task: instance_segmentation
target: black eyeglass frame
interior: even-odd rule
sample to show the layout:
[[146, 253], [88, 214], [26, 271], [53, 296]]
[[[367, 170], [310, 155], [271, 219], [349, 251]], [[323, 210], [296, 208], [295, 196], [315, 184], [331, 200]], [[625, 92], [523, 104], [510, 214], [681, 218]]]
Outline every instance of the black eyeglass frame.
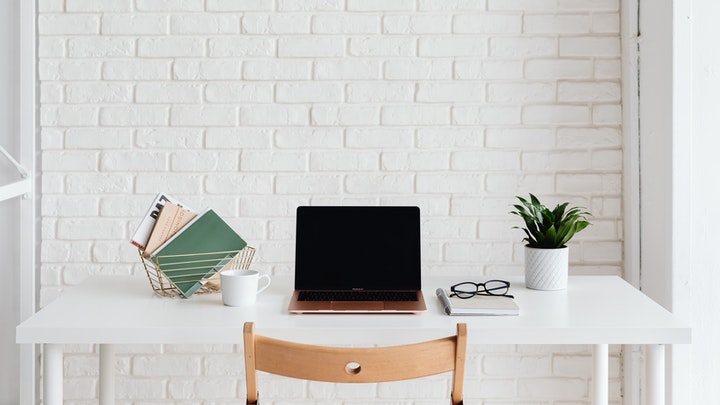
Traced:
[[[514, 298], [513, 295], [508, 294], [510, 287], [510, 282], [503, 280], [489, 280], [483, 283], [477, 283], [469, 281], [458, 283], [450, 287], [451, 292], [450, 297], [456, 296], [461, 299], [468, 299], [478, 295], [502, 297]], [[475, 291], [458, 290], [458, 287], [464, 285], [471, 286], [475, 286]], [[499, 283], [503, 284], [497, 287], [487, 288], [487, 284], [491, 284], [494, 283]], [[496, 290], [504, 290], [504, 293], [495, 293]]]

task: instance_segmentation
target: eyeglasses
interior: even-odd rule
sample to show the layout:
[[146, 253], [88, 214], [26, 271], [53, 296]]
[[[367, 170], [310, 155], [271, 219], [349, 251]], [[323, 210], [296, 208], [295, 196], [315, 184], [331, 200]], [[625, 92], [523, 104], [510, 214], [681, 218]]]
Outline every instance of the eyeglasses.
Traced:
[[450, 287], [451, 292], [450, 296], [456, 296], [462, 299], [468, 299], [474, 297], [475, 295], [498, 296], [503, 296], [511, 298], [515, 297], [508, 294], [510, 286], [509, 281], [499, 280], [490, 280], [484, 283], [462, 282], [454, 285]]

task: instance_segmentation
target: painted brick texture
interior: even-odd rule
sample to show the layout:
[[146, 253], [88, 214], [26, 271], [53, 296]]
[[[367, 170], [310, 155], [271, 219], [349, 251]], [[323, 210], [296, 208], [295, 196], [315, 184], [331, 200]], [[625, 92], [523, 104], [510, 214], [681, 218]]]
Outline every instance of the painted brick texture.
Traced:
[[[295, 206], [307, 204], [410, 204], [422, 207], [423, 274], [448, 274], [476, 279], [522, 274], [522, 236], [516, 218], [508, 214], [515, 195], [534, 193], [553, 203], [565, 200], [592, 210], [595, 223], [570, 243], [572, 274], [622, 274], [622, 159], [619, 0], [244, 0], [40, 0], [38, 6], [42, 194], [41, 301], [43, 305], [92, 274], [129, 274], [143, 271], [128, 240], [155, 193], [165, 191], [196, 207], [211, 206], [257, 249], [257, 268], [272, 275], [292, 273]], [[245, 395], [239, 346], [148, 346], [120, 347], [117, 361], [119, 405], [239, 403]], [[466, 381], [467, 404], [589, 404], [592, 369], [588, 347], [472, 346]], [[310, 383], [268, 378], [263, 385], [267, 404], [437, 404], [449, 395], [449, 379], [442, 377], [419, 382], [356, 386]], [[66, 346], [66, 404], [93, 404], [97, 395], [97, 347]], [[612, 347], [610, 402], [621, 402], [620, 348]]]

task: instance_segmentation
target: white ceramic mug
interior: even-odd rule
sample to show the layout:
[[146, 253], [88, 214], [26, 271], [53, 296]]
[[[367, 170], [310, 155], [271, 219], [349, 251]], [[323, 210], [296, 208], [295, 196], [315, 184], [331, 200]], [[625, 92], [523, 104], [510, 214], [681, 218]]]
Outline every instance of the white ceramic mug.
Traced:
[[[221, 281], [221, 291], [223, 303], [228, 306], [249, 306], [254, 305], [257, 295], [268, 287], [271, 281], [269, 275], [260, 275], [257, 271], [251, 270], [227, 270], [220, 273]], [[259, 280], [264, 278], [267, 282], [265, 285], [258, 289]]]

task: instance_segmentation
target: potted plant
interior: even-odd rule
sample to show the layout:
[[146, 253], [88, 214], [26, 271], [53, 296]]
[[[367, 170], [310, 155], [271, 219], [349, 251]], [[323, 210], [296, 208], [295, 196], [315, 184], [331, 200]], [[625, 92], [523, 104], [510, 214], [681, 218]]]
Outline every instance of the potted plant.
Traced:
[[540, 202], [536, 196], [530, 194], [530, 200], [516, 196], [520, 203], [512, 206], [516, 209], [509, 213], [519, 216], [523, 219], [525, 227], [512, 227], [522, 229], [527, 236], [522, 240], [528, 243], [525, 246], [525, 275], [526, 287], [541, 290], [558, 290], [566, 288], [568, 272], [568, 249], [566, 245], [574, 235], [587, 227], [590, 223], [586, 218], [592, 214], [579, 207], [568, 208], [569, 202], [558, 204], [552, 211]]

